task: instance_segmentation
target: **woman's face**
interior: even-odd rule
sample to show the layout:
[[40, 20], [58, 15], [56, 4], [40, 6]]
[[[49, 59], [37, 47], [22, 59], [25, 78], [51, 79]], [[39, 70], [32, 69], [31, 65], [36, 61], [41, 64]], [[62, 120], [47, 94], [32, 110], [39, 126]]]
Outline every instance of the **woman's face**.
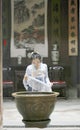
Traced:
[[32, 64], [38, 69], [40, 65], [41, 61], [37, 58], [32, 60]]

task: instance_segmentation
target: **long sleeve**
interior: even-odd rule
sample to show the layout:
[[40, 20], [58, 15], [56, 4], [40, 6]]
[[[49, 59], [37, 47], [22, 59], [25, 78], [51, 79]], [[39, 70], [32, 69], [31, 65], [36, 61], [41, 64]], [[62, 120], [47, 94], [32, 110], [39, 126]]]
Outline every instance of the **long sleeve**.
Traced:
[[[51, 85], [48, 75], [48, 69], [46, 64], [41, 63], [40, 66], [39, 70], [38, 68], [37, 70], [33, 65], [29, 65], [26, 69], [26, 70], [23, 80], [24, 87], [25, 87], [27, 91], [29, 87], [32, 87], [32, 91], [34, 87], [32, 86], [34, 86], [33, 83], [31, 85], [30, 77], [34, 78], [44, 83], [45, 85], [46, 83], [46, 86], [51, 86]], [[39, 91], [43, 91], [43, 89], [41, 90], [36, 90]], [[27, 81], [25, 77], [27, 76]], [[50, 87], [49, 87], [50, 89], [49, 90], [52, 88]], [[44, 91], [47, 91], [47, 87], [46, 90]], [[36, 83], [36, 85], [37, 85], [37, 84]], [[36, 89], [36, 86], [35, 87]]]
[[[26, 69], [26, 71], [24, 77], [27, 76], [27, 77], [30, 76], [31, 76], [31, 66], [28, 66]], [[28, 85], [27, 80], [24, 79], [26, 78], [23, 78], [23, 84], [26, 90], [28, 90]]]
[[46, 64], [45, 68], [46, 68], [45, 72], [46, 70], [45, 74], [46, 72], [46, 82], [49, 86], [51, 84], [48, 76], [48, 68]]

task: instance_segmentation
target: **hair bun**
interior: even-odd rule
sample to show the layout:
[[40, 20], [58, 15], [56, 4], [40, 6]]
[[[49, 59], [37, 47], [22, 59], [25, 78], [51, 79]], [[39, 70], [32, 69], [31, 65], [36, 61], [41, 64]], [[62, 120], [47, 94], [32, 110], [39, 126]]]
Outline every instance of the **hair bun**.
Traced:
[[35, 54], [39, 54], [40, 55], [37, 51], [33, 51], [32, 53], [31, 51], [31, 55]]
[[41, 57], [39, 53], [35, 51], [31, 53], [31, 58], [32, 60], [37, 58], [38, 59], [41, 61]]

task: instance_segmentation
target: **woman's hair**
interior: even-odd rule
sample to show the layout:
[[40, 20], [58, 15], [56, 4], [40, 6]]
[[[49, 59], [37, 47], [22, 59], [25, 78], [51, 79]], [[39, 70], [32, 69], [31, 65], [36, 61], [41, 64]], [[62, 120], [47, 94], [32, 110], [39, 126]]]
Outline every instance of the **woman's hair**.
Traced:
[[31, 56], [31, 60], [35, 59], [39, 59], [41, 62], [41, 57], [39, 53], [35, 52], [32, 52]]

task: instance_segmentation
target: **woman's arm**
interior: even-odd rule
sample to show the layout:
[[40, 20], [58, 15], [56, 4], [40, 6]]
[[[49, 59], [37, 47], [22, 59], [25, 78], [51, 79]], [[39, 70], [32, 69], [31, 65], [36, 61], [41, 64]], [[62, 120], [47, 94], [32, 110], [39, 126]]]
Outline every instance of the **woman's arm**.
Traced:
[[31, 74], [30, 68], [29, 65], [26, 69], [26, 70], [23, 80], [23, 84], [26, 89], [27, 90], [28, 90], [28, 86], [27, 82], [28, 80], [28, 76], [32, 75]]

